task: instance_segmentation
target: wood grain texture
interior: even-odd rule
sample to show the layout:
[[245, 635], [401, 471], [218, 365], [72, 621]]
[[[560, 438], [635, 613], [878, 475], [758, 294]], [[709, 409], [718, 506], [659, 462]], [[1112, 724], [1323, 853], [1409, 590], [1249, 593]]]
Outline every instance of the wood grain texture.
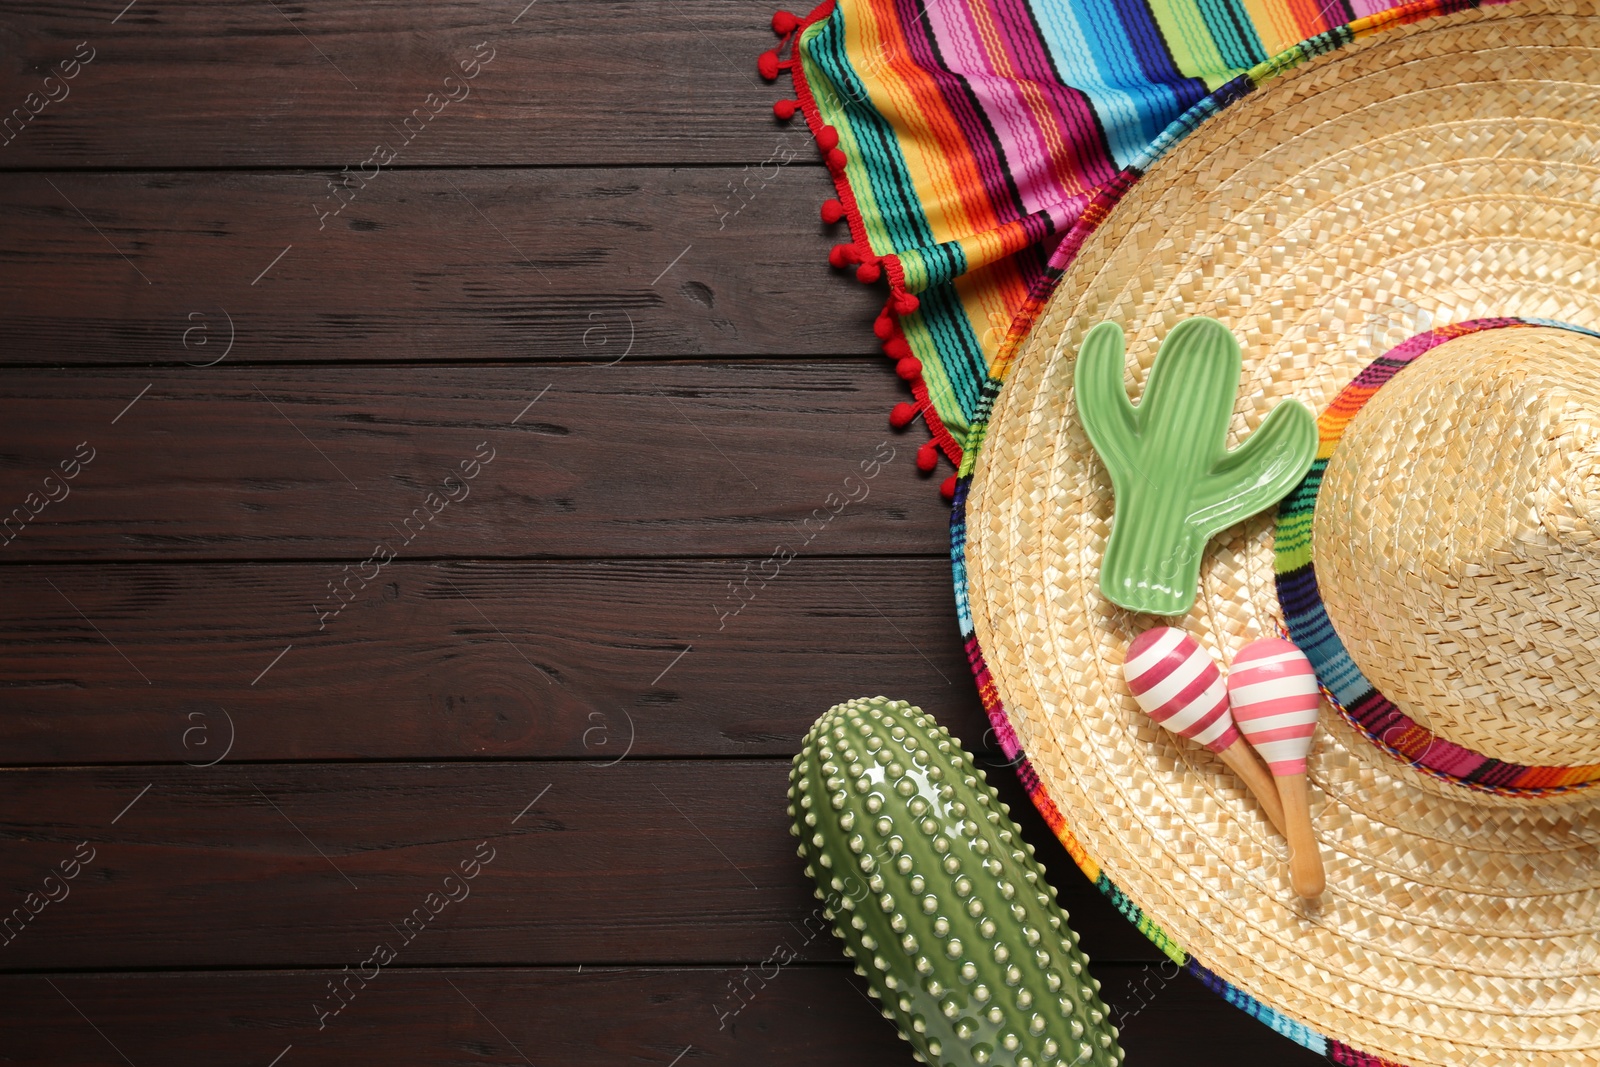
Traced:
[[0, 243], [0, 361], [36, 363], [154, 363], [178, 367], [228, 361], [587, 361], [765, 354], [787, 357], [848, 354], [881, 356], [870, 327], [885, 298], [884, 286], [863, 286], [827, 265], [828, 247], [849, 234], [820, 222], [817, 205], [833, 191], [806, 135], [773, 133], [760, 162], [745, 168], [597, 170], [387, 170], [333, 194], [330, 172], [20, 173], [0, 175], [7, 220]]
[[798, 558], [762, 585], [760, 561], [663, 561], [391, 563], [369, 583], [351, 582], [348, 602], [328, 595], [325, 584], [341, 577], [341, 564], [30, 567], [6, 571], [0, 626], [8, 652], [0, 720], [0, 763], [39, 763], [264, 761], [322, 759], [564, 758], [790, 756], [817, 714], [850, 695], [898, 694], [937, 716], [972, 748], [994, 747], [950, 612], [949, 567], [943, 560]]
[[[15, 769], [0, 772], [0, 894], [12, 903], [16, 927], [0, 950], [0, 969], [340, 966], [359, 962], [385, 941], [405, 964], [487, 965], [761, 962], [786, 938], [801, 959], [833, 959], [832, 938], [791, 942], [822, 913], [796, 854], [785, 809], [789, 760], [655, 761], [627, 759], [613, 765], [567, 762], [220, 764], [210, 768], [152, 767]], [[1091, 958], [1158, 962], [1159, 954], [1076, 870], [1063, 849], [1039, 849]], [[59, 901], [34, 907], [27, 899], [86, 842], [91, 853]], [[1033, 840], [1050, 840], [1009, 770], [991, 776]], [[463, 890], [444, 881], [482, 850], [493, 853]]]
[[[5, 108], [23, 107], [28, 94], [63, 90], [43, 79], [86, 42], [94, 57], [68, 83], [66, 97], [46, 105], [0, 150], [0, 167], [356, 166], [381, 139], [400, 147], [398, 162], [414, 166], [756, 162], [764, 153], [776, 125], [769, 105], [782, 94], [755, 74], [757, 53], [777, 44], [769, 25], [773, 4], [748, 0], [675, 0], [671, 3], [507, 0], [503, 4], [416, 1], [373, 6], [311, 0], [309, 3], [211, 2], [211, 0], [93, 0], [93, 2], [42, 8], [10, 3], [0, 24], [0, 100]], [[471, 93], [435, 112], [429, 93], [463, 96], [459, 83], [446, 84], [481, 42], [492, 57], [465, 84]], [[400, 128], [415, 109], [431, 116], [408, 142]]]
[[[113, 1064], [118, 1049], [136, 1064], [209, 1067], [220, 1062], [265, 1065], [290, 1045], [280, 1067], [380, 1063], [426, 1063], [441, 1067], [577, 1063], [608, 1067], [700, 1067], [759, 1064], [775, 1067], [914, 1067], [910, 1051], [864, 993], [865, 982], [840, 963], [742, 968], [535, 968], [382, 970], [363, 986], [340, 971], [227, 972], [18, 976], [0, 978], [0, 994], [13, 1014], [32, 1023], [7, 1044], [5, 1063], [51, 1066]], [[1206, 1062], [1313, 1066], [1327, 1062], [1232, 1009], [1190, 977], [1154, 966], [1105, 964], [1095, 968], [1130, 1062], [1148, 1065]], [[333, 1017], [315, 1014], [314, 1005], [331, 1003], [327, 982], [349, 981], [348, 1006]], [[1205, 1034], [1202, 1058], [1195, 1034]]]
[[[742, 555], [765, 559], [780, 544], [814, 553], [946, 553], [946, 530], [936, 482], [916, 474], [913, 451], [926, 437], [901, 438], [888, 427], [886, 414], [902, 387], [885, 360], [825, 363], [684, 364], [345, 368], [216, 367], [178, 370], [13, 373], [6, 376], [0, 418], [8, 430], [0, 487], [0, 518], [13, 517], [0, 559], [329, 558], [359, 565], [383, 542], [400, 557]], [[95, 455], [64, 490], [44, 482], [86, 442]], [[474, 464], [482, 446], [493, 458], [461, 489], [462, 464]]]

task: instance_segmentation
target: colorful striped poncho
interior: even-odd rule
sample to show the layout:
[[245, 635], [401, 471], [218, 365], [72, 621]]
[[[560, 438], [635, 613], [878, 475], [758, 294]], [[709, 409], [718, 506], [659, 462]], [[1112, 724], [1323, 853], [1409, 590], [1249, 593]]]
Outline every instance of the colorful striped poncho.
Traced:
[[874, 329], [913, 395], [889, 416], [897, 428], [922, 416], [932, 435], [916, 456], [924, 473], [936, 469], [940, 452], [958, 467], [992, 362], [1014, 325], [1024, 325], [1071, 256], [1062, 239], [1110, 207], [1154, 159], [1202, 119], [1279, 71], [1377, 29], [1468, 5], [1452, 0], [1423, 0], [1392, 8], [1389, 0], [826, 0], [804, 18], [781, 10], [772, 19], [781, 44], [760, 57], [759, 70], [770, 80], [789, 70], [798, 97], [774, 105], [780, 120], [802, 111], [835, 178], [838, 198], [822, 205], [825, 222], [848, 222], [849, 237], [833, 248], [829, 261], [867, 283], [887, 280], [890, 296]]

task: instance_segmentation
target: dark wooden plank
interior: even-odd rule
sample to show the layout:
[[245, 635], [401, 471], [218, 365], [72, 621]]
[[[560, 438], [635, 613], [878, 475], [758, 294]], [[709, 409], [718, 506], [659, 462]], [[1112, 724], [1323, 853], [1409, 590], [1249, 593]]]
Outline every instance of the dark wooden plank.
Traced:
[[[1, 378], [0, 421], [8, 428], [0, 485], [5, 559], [336, 558], [358, 567], [383, 545], [398, 557], [739, 555], [765, 558], [781, 544], [791, 551], [894, 554], [945, 553], [947, 536], [936, 482], [915, 471], [914, 454], [925, 433], [896, 437], [885, 416], [904, 388], [885, 360], [829, 363], [633, 364], [611, 366], [307, 368], [237, 367], [225, 362], [208, 369], [84, 372], [20, 371]], [[63, 463], [77, 477], [59, 481]], [[463, 463], [477, 478], [461, 481]]]
[[[368, 967], [365, 984], [341, 971], [105, 974], [0, 977], [0, 992], [12, 1020], [3, 1062], [54, 1066], [115, 1063], [118, 1050], [136, 1064], [209, 1067], [217, 1063], [267, 1064], [287, 1048], [281, 1067], [408, 1062], [439, 1067], [565, 1063], [649, 1067], [763, 1064], [769, 1067], [913, 1067], [911, 1052], [864, 994], [865, 983], [842, 965], [773, 964], [747, 969], [693, 968], [440, 970]], [[1131, 1063], [1146, 1065], [1216, 1063], [1326, 1064], [1322, 1057], [1292, 1043], [1230, 1006], [1185, 974], [1169, 979], [1173, 967], [1097, 964], [1093, 967]], [[331, 1015], [329, 981], [346, 983], [345, 1008]]]
[[[343, 980], [339, 971], [17, 977], [0, 979], [0, 995], [8, 996], [8, 1016], [20, 1023], [7, 1028], [3, 1063], [52, 1065], [120, 1063], [110, 1041], [135, 1064], [167, 1065], [235, 1063], [264, 1067], [291, 1045], [278, 1067], [395, 1063], [437, 1066], [554, 1064], [703, 1067], [711, 1065], [914, 1065], [908, 1047], [878, 1014], [846, 967], [789, 965], [760, 987], [751, 977], [743, 1002], [728, 988], [740, 971], [707, 968], [427, 970], [384, 969], [363, 987], [350, 979], [347, 1007], [336, 1015], [317, 1015], [335, 1004], [326, 983]], [[77, 1005], [105, 1036], [84, 1022], [71, 1005]]]
[[19, 173], [0, 175], [8, 221], [0, 240], [0, 357], [5, 362], [208, 364], [225, 356], [230, 361], [582, 360], [592, 362], [700, 355], [880, 355], [870, 327], [884, 300], [883, 286], [865, 287], [827, 266], [828, 248], [848, 234], [820, 222], [817, 205], [833, 191], [822, 169], [784, 161], [809, 159], [810, 144], [798, 135], [771, 136], [764, 166], [707, 169], [402, 171], [386, 173], [335, 198], [325, 173]]
[[[98, 0], [63, 6], [7, 5], [0, 97], [7, 111], [22, 109], [0, 154], [0, 166], [115, 166], [358, 165], [380, 141], [396, 151], [396, 164], [624, 164], [644, 162], [754, 162], [762, 157], [775, 124], [769, 105], [782, 94], [755, 74], [756, 54], [774, 45], [770, 0], [676, 0], [669, 4], [583, 0], [508, 0], [504, 3], [412, 2], [368, 6], [319, 1], [289, 4], [187, 0]], [[91, 58], [76, 68], [66, 63], [76, 55]]]
[[0, 626], [8, 652], [1, 670], [0, 763], [190, 762], [322, 759], [579, 758], [791, 755], [816, 715], [846, 696], [886, 693], [916, 701], [974, 746], [993, 745], [955, 626], [946, 561], [799, 558], [761, 587], [756, 561], [663, 561], [392, 563], [369, 583], [351, 582], [347, 600], [327, 596], [326, 583], [343, 575], [342, 564], [28, 567], [6, 571]]
[[[406, 964], [758, 963], [820, 908], [795, 854], [785, 811], [788, 761], [628, 761], [618, 763], [276, 764], [8, 770], [0, 773], [0, 890], [14, 907], [30, 908], [27, 894], [50, 890], [63, 899], [25, 911], [0, 954], [0, 969], [231, 966], [337, 966], [361, 960], [380, 940], [400, 940]], [[1153, 960], [1156, 952], [1073, 867], [1064, 850], [1054, 847], [1009, 771], [994, 775], [1044, 858], [1092, 957]], [[467, 887], [444, 881], [476, 856], [490, 856]], [[66, 894], [44, 879], [82, 853]], [[804, 959], [832, 959], [835, 946], [819, 939], [795, 948]]]

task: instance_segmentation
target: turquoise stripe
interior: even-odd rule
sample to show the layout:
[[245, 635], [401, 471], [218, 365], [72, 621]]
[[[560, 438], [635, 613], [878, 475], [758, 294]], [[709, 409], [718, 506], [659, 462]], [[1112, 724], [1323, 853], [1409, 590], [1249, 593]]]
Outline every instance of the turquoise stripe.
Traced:
[[948, 425], [953, 421], [946, 417], [947, 427], [961, 441], [977, 410], [986, 374], [986, 359], [977, 335], [962, 308], [953, 285], [940, 285], [919, 294], [921, 320], [929, 333], [955, 400], [959, 406], [962, 418], [959, 425]]
[[[1070, 65], [1079, 79], [1067, 77], [1066, 82], [1087, 93], [1104, 126], [1117, 166], [1125, 166], [1144, 144], [1149, 144], [1181, 109], [1181, 101], [1172, 86], [1151, 82], [1112, 0], [1084, 0], [1080, 3], [1041, 5], [1035, 9], [1054, 59], [1064, 68]], [[1133, 106], [1136, 115], [1131, 118], [1101, 112], [1101, 97], [1115, 92]], [[1071, 18], [1072, 37], [1066, 36], [1064, 25], [1058, 26], [1062, 18]]]
[[1522, 321], [1534, 325], [1564, 329], [1594, 337], [1600, 338], [1600, 333], [1590, 329], [1556, 320], [1528, 317], [1524, 317]]
[[1267, 59], [1267, 54], [1243, 5], [1236, 0], [1197, 0], [1198, 9], [1226, 66], [1226, 70], [1217, 73], [1235, 74]]
[[1064, 83], [1082, 91], [1087, 96], [1104, 129], [1113, 160], [1119, 168], [1126, 166], [1161, 129], [1156, 116], [1177, 107], [1177, 97], [1166, 87], [1147, 83], [1119, 26], [1115, 35], [1087, 33], [1071, 4], [1047, 4], [1034, 9], [1045, 44]]
[[[955, 581], [955, 596], [957, 612], [958, 630], [965, 640], [970, 640], [974, 627], [967, 590], [967, 581], [964, 554], [965, 541], [964, 526], [952, 526], [955, 533], [952, 543], [952, 558]], [[962, 521], [960, 517], [964, 514], [963, 503], [968, 486], [964, 483], [958, 486], [956, 506], [953, 510], [957, 523]]]
[[968, 272], [969, 266], [964, 247], [958, 242], [953, 241], [915, 249], [916, 262], [913, 266], [909, 261], [911, 257], [907, 256], [906, 267], [908, 275], [915, 270], [925, 276], [925, 284], [929, 285], [949, 281]]
[[1316, 667], [1319, 679], [1334, 695], [1341, 705], [1348, 706], [1373, 687], [1356, 666], [1338, 636], [1330, 628], [1327, 636], [1313, 642], [1308, 642], [1301, 648]]
[[1300, 1023], [1285, 1016], [1229, 983], [1217, 978], [1221, 994], [1226, 1001], [1291, 1040], [1319, 1054], [1327, 1054], [1327, 1038]]

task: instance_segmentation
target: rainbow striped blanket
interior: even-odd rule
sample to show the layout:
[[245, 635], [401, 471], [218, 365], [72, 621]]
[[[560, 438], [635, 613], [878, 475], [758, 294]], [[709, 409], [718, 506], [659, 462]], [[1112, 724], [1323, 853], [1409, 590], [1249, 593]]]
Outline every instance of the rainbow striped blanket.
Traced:
[[886, 280], [890, 295], [874, 329], [912, 395], [889, 414], [897, 429], [922, 417], [931, 437], [917, 452], [918, 468], [931, 473], [942, 454], [958, 468], [992, 364], [1009, 335], [1025, 328], [1084, 234], [1157, 157], [1200, 121], [1276, 73], [1377, 29], [1472, 5], [1460, 0], [1422, 0], [1393, 7], [1390, 0], [826, 0], [805, 17], [779, 10], [772, 21], [781, 43], [760, 57], [758, 68], [769, 80], [790, 72], [797, 98], [774, 105], [779, 120], [803, 114], [833, 175], [838, 195], [821, 206], [826, 223], [847, 222], [849, 235], [830, 252], [830, 261], [868, 284]]

